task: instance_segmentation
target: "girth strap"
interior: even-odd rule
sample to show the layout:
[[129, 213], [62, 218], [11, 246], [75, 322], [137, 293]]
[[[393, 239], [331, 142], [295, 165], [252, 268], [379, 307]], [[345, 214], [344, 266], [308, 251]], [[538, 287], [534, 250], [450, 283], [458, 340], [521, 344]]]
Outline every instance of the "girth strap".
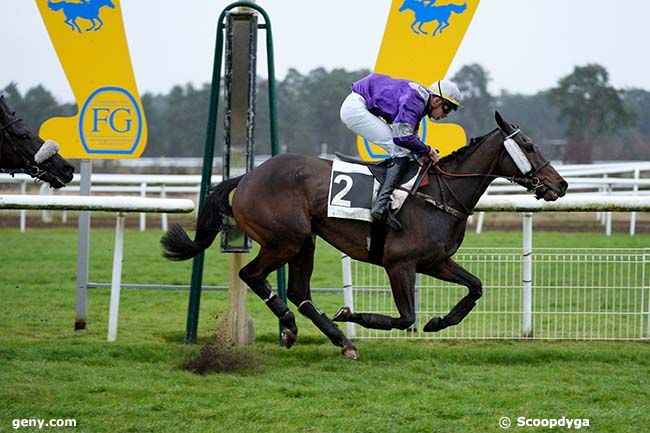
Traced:
[[468, 218], [470, 214], [465, 213], [440, 202], [437, 201], [430, 196], [426, 194], [418, 192], [415, 192], [413, 195], [423, 200], [427, 203], [455, 217], [460, 219], [464, 219]]

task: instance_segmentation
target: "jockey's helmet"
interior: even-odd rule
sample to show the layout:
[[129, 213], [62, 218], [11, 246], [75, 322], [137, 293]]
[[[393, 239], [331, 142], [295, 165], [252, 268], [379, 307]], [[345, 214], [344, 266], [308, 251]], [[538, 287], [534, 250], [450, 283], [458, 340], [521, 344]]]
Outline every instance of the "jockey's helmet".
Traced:
[[430, 85], [428, 90], [434, 95], [438, 96], [452, 104], [454, 109], [462, 106], [461, 101], [462, 96], [460, 90], [456, 84], [451, 81], [445, 79], [437, 81]]

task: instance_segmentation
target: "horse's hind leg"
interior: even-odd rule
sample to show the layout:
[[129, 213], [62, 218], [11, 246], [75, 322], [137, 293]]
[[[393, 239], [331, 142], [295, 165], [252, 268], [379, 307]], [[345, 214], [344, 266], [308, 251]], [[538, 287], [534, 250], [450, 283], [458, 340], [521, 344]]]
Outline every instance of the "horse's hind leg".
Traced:
[[298, 254], [289, 263], [288, 297], [298, 308], [301, 314], [309, 318], [330, 340], [335, 345], [343, 348], [341, 353], [348, 358], [356, 360], [359, 356], [355, 346], [350, 342], [337, 325], [317, 308], [311, 299], [310, 288], [310, 281], [313, 269], [315, 246], [315, 239], [311, 235], [303, 244]]
[[469, 314], [476, 304], [476, 302], [482, 295], [482, 283], [478, 278], [467, 271], [451, 259], [450, 258], [438, 265], [431, 271], [425, 271], [426, 274], [442, 280], [464, 285], [469, 288], [469, 294], [462, 298], [445, 317], [433, 317], [425, 326], [423, 330], [427, 332], [436, 332], [459, 323]]
[[265, 302], [267, 306], [278, 318], [283, 328], [282, 339], [285, 347], [290, 348], [296, 340], [298, 331], [293, 314], [282, 300], [277, 295], [273, 294], [271, 286], [266, 279], [269, 274], [286, 263], [288, 259], [295, 255], [295, 251], [289, 254], [287, 249], [282, 250], [262, 247], [255, 259], [241, 269], [239, 273], [240, 278]]
[[349, 307], [344, 307], [339, 310], [332, 320], [336, 321], [340, 321], [344, 322], [348, 321], [356, 323], [364, 327], [374, 329], [389, 330], [394, 328], [404, 330], [409, 328], [415, 321], [415, 305], [414, 301], [415, 269], [413, 264], [399, 264], [386, 269], [389, 277], [394, 300], [400, 316], [396, 318], [384, 315], [373, 313], [355, 313], [351, 311]]

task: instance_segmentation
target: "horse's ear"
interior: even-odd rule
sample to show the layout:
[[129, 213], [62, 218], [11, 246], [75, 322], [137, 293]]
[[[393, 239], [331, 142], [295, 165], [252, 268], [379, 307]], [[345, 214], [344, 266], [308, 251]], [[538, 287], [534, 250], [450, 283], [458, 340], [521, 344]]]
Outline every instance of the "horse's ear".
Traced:
[[498, 111], [495, 111], [495, 119], [498, 126], [500, 130], [507, 134], [510, 134], [513, 130], [512, 126], [507, 122], [505, 121]]

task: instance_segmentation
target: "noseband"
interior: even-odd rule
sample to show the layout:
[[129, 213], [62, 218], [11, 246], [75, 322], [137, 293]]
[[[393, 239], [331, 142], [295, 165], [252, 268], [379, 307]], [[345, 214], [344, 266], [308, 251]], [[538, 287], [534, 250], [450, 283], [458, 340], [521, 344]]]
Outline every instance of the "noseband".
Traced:
[[13, 176], [17, 173], [24, 173], [36, 179], [35, 182], [42, 180], [42, 176], [47, 173], [46, 170], [41, 169], [33, 160], [32, 156], [27, 153], [22, 147], [18, 146], [12, 138], [8, 128], [23, 120], [19, 118], [15, 118], [5, 125], [0, 126], [0, 158], [4, 152], [5, 153], [6, 146], [9, 145], [12, 151], [22, 159], [24, 167], [22, 168], [9, 169], [0, 167], [0, 172], [8, 173]]

